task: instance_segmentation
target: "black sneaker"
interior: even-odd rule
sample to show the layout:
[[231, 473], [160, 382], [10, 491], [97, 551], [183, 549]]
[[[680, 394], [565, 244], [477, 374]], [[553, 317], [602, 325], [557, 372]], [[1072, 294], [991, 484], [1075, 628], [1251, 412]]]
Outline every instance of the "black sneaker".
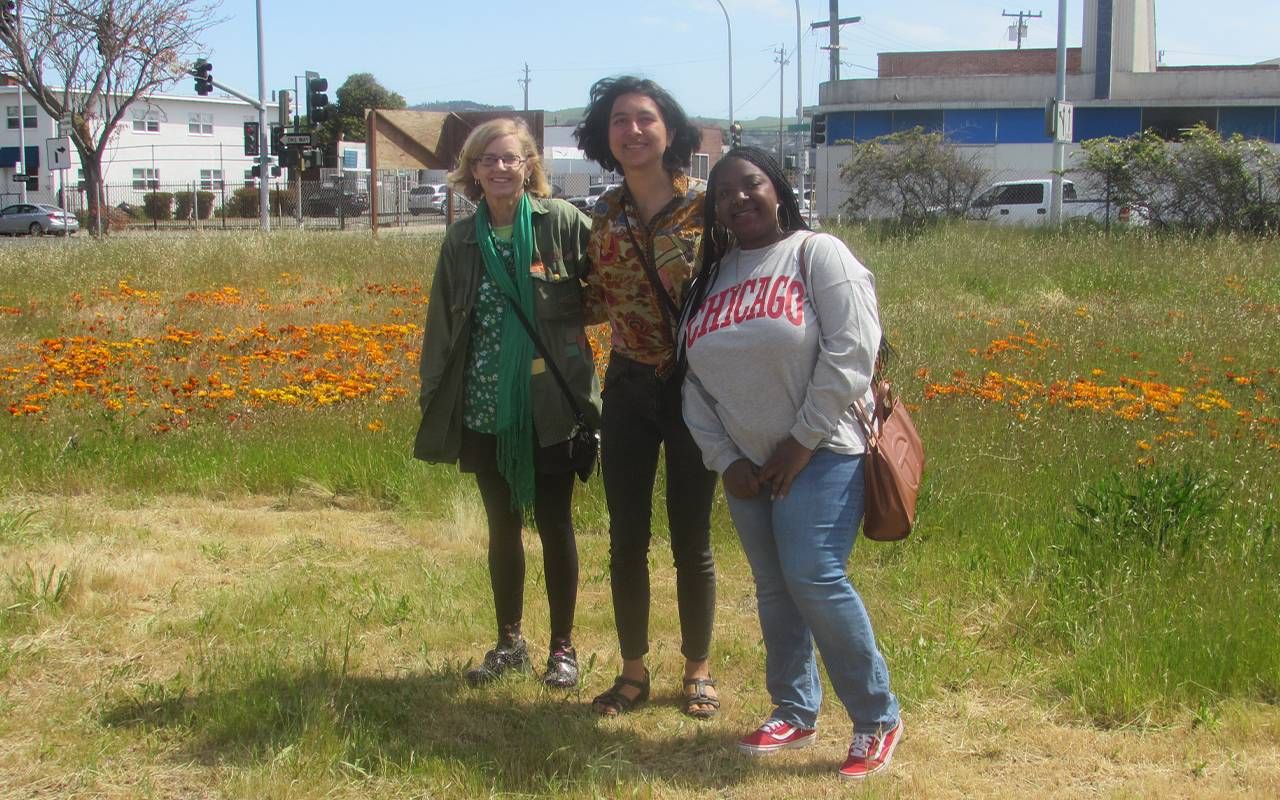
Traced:
[[528, 670], [530, 666], [526, 642], [522, 637], [509, 645], [499, 644], [485, 654], [482, 664], [466, 673], [467, 680], [471, 685], [476, 686], [490, 682], [513, 670]]
[[547, 668], [542, 680], [545, 685], [554, 688], [570, 688], [577, 685], [579, 678], [579, 669], [576, 657], [576, 650], [569, 644], [557, 644], [552, 649], [547, 660]]

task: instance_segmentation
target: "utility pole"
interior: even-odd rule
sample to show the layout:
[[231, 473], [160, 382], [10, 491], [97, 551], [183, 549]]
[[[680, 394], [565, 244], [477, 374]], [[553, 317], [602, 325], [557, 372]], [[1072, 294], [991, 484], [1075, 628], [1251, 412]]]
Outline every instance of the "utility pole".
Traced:
[[1022, 42], [1026, 35], [1026, 27], [1024, 23], [1024, 19], [1035, 18], [1042, 18], [1043, 12], [1038, 12], [1020, 11], [1013, 13], [1002, 10], [1002, 17], [1017, 17], [1016, 27], [1011, 25], [1010, 35], [1010, 39], [1017, 41], [1017, 49], [1020, 50]]
[[[1065, 168], [1065, 153], [1066, 145], [1062, 136], [1056, 131], [1056, 122], [1053, 150], [1052, 194], [1050, 208], [1050, 223], [1057, 228], [1062, 222], [1063, 184], [1063, 172]], [[1059, 0], [1058, 15], [1056, 70], [1056, 100], [1061, 103], [1066, 103], [1067, 71], [1066, 22], [1067, 0]]]
[[528, 112], [529, 108], [528, 89], [531, 78], [529, 77], [530, 69], [525, 61], [523, 71], [524, 78], [520, 79], [516, 79], [518, 83], [522, 84], [523, 90], [523, 110]]
[[829, 50], [830, 74], [830, 81], [839, 81], [841, 47], [839, 37], [840, 26], [847, 24], [852, 24], [862, 21], [860, 16], [840, 18], [838, 8], [839, 0], [829, 0], [829, 17], [827, 21], [812, 23], [810, 29], [829, 28], [830, 34], [830, 44], [822, 49]]
[[784, 144], [784, 90], [785, 86], [784, 79], [785, 66], [790, 62], [786, 57], [785, 46], [781, 46], [775, 50], [775, 62], [779, 64], [779, 105], [778, 128], [778, 146], [779, 166], [785, 167]]

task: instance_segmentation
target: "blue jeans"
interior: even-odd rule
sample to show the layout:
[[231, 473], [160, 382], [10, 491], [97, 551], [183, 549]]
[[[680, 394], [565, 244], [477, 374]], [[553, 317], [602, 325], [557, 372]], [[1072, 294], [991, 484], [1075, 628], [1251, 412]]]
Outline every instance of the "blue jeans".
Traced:
[[766, 684], [776, 708], [771, 716], [802, 728], [814, 728], [823, 694], [813, 644], [823, 657], [832, 686], [853, 721], [856, 733], [873, 733], [893, 726], [898, 721], [899, 703], [890, 688], [887, 666], [877, 647], [868, 613], [845, 571], [863, 513], [863, 456], [842, 455], [820, 448], [796, 478], [787, 497], [770, 501], [768, 486], [756, 497], [748, 499], [728, 498], [729, 508], [756, 581], [758, 608], [766, 652]]

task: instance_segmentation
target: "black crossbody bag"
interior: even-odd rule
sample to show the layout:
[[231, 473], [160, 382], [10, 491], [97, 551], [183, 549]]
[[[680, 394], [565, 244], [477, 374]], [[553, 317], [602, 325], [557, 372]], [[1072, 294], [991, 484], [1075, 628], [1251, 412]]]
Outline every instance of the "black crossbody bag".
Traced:
[[599, 433], [589, 425], [567, 382], [551, 357], [533, 326], [514, 299], [504, 292], [514, 312], [530, 337], [536, 350], [552, 374], [568, 402], [575, 417], [575, 424], [568, 441], [569, 451], [569, 460], [573, 470], [583, 483], [587, 482], [597, 463], [599, 447]]

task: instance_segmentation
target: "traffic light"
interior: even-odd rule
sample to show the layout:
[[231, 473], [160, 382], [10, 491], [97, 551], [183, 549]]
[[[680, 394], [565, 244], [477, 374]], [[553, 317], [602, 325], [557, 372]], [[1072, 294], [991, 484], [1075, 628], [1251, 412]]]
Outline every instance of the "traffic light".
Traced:
[[198, 95], [205, 96], [211, 94], [213, 90], [212, 68], [213, 64], [202, 58], [196, 60], [192, 72], [195, 78], [195, 90]]
[[740, 123], [735, 122], [730, 125], [730, 134], [731, 146], [736, 147], [741, 146], [742, 142], [742, 127]]
[[15, 0], [4, 0], [0, 5], [0, 35], [13, 36], [18, 28], [16, 5]]
[[[261, 164], [252, 164], [250, 171], [250, 179], [258, 179], [261, 175]], [[269, 170], [270, 177], [277, 178], [281, 176], [281, 170], [279, 165], [271, 164]]]
[[307, 166], [315, 168], [321, 168], [325, 166], [324, 155], [323, 150], [319, 148], [313, 148], [306, 152], [305, 156]]
[[308, 123], [314, 125], [324, 122], [329, 117], [329, 100], [327, 95], [328, 81], [312, 71], [306, 74], [307, 90], [306, 104]]
[[276, 125], [272, 125], [270, 129], [270, 138], [269, 155], [274, 156], [279, 156], [284, 148], [282, 142], [282, 138], [285, 130], [282, 126]]
[[293, 93], [288, 90], [280, 90], [278, 93], [278, 111], [279, 117], [278, 121], [281, 128], [293, 127], [293, 116], [294, 112], [293, 105]]
[[815, 114], [812, 119], [811, 126], [811, 137], [810, 142], [811, 146], [824, 145], [827, 140], [827, 118], [825, 114]]
[[260, 127], [258, 122], [252, 121], [247, 121], [243, 123], [244, 141], [244, 155], [249, 156], [256, 156], [260, 155]]

